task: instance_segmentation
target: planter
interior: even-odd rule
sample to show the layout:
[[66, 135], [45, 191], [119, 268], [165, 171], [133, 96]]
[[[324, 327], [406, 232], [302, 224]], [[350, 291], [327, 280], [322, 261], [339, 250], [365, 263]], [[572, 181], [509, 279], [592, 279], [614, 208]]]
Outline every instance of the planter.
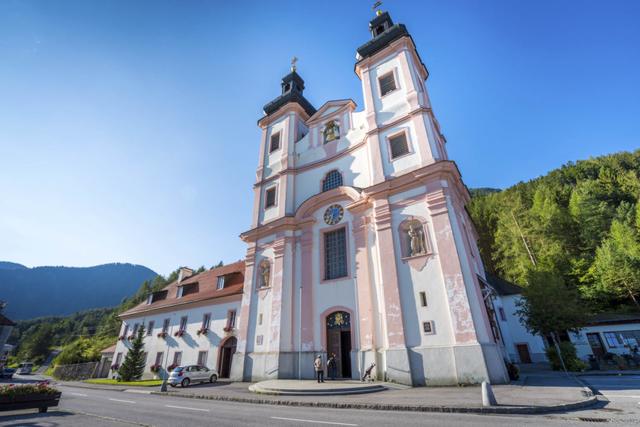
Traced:
[[59, 400], [62, 392], [57, 392], [52, 394], [36, 393], [10, 397], [6, 396], [0, 396], [0, 411], [8, 411], [28, 409], [38, 409], [40, 413], [47, 412], [49, 407], [58, 406]]

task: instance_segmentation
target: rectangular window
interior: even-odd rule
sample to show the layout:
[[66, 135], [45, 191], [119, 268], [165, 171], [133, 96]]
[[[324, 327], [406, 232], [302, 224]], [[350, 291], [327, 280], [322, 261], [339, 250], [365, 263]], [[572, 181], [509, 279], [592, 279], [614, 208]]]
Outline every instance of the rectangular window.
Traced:
[[384, 96], [389, 93], [397, 89], [394, 77], [393, 70], [379, 78], [379, 81], [381, 96]]
[[201, 366], [206, 366], [208, 352], [206, 351], [199, 351], [198, 355], [198, 359], [197, 364]]
[[122, 336], [126, 337], [128, 332], [129, 327], [128, 324], [124, 324], [124, 328], [123, 331]]
[[236, 310], [229, 310], [227, 316], [227, 327], [228, 329], [232, 329], [235, 327], [236, 315]]
[[117, 353], [115, 363], [116, 365], [120, 365], [121, 361], [122, 363], [122, 358], [123, 354], [124, 353], [121, 352]]
[[183, 331], [182, 332], [186, 331], [188, 318], [187, 316], [183, 316], [182, 318], [181, 316], [179, 331]]
[[173, 364], [180, 366], [179, 365], [181, 364], [182, 352], [176, 352], [174, 353]]
[[346, 233], [346, 228], [341, 228], [336, 230], [328, 232], [324, 234], [325, 270], [325, 281], [347, 276], [347, 266]]
[[426, 292], [420, 292], [420, 302], [422, 307], [427, 307], [427, 301]]
[[618, 333], [612, 332], [604, 332], [603, 334], [607, 343], [607, 345], [611, 348], [615, 348], [622, 344], [622, 343], [617, 334]]
[[205, 313], [207, 314], [204, 314], [202, 322], [202, 329], [208, 329], [210, 325], [210, 321], [211, 315], [210, 313]]
[[423, 322], [423, 332], [426, 334], [433, 334], [435, 333], [434, 329], [434, 325], [433, 321], [425, 321], [427, 322]]
[[408, 145], [405, 133], [404, 132], [389, 138], [390, 149], [391, 153], [391, 158], [394, 159], [403, 155], [409, 153]]
[[500, 319], [503, 321], [507, 321], [505, 312], [503, 308], [504, 307], [499, 307], [499, 311]]
[[169, 318], [165, 318], [163, 322], [163, 327], [162, 332], [167, 333], [168, 333], [170, 323], [170, 319]]
[[224, 288], [225, 282], [225, 276], [218, 276], [217, 281], [217, 289], [220, 290]]
[[260, 313], [258, 319], [258, 325], [262, 325], [263, 321], [263, 315], [264, 314]]
[[164, 300], [166, 299], [168, 295], [168, 290], [164, 290], [162, 291], [155, 292], [150, 295], [150, 299], [149, 303], [153, 303], [157, 301]]
[[138, 331], [139, 325], [138, 323], [135, 323], [133, 327], [132, 334], [134, 336], [136, 336]]
[[258, 345], [262, 345], [263, 343], [263, 335], [258, 335], [256, 338], [256, 344]]
[[147, 336], [151, 336], [152, 335], [155, 323], [154, 321], [149, 321], [148, 323], [148, 327], [146, 333]]
[[267, 190], [266, 191], [265, 204], [265, 208], [269, 208], [275, 206], [276, 200], [276, 188], [274, 187]]
[[280, 132], [278, 132], [272, 135], [271, 134], [269, 153], [270, 151], [270, 153], [279, 149], [280, 147]]
[[162, 365], [163, 359], [163, 352], [157, 352], [155, 360], [155, 365]]

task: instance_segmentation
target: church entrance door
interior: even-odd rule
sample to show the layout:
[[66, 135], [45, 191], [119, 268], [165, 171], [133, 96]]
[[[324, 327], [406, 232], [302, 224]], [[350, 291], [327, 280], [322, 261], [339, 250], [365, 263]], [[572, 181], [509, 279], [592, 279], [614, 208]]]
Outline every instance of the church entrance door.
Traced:
[[232, 357], [236, 350], [237, 343], [237, 339], [234, 337], [229, 337], [220, 348], [219, 366], [218, 373], [220, 378], [227, 378], [230, 376], [231, 368]]
[[350, 314], [343, 311], [337, 311], [327, 315], [326, 322], [327, 352], [329, 358], [334, 352], [337, 364], [337, 376], [343, 378], [351, 378], [351, 360], [350, 356], [351, 350], [351, 339]]

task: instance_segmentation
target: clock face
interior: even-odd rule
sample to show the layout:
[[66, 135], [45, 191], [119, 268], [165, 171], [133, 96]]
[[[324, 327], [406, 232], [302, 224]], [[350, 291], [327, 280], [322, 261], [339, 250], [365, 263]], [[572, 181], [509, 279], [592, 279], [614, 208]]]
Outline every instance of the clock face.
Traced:
[[338, 205], [339, 204], [335, 204], [328, 207], [324, 214], [324, 219], [325, 223], [329, 225], [333, 225], [338, 223], [342, 220], [344, 212], [342, 206]]

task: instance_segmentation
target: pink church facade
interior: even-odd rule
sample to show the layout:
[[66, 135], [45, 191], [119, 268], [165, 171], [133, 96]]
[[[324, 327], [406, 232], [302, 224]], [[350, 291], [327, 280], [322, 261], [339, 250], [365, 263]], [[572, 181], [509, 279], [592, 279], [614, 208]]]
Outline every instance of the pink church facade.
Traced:
[[360, 112], [352, 100], [329, 101], [317, 110], [303, 97], [304, 82], [295, 70], [283, 78], [281, 95], [265, 106], [265, 115], [258, 123], [262, 131], [254, 192], [253, 227], [240, 235], [247, 244], [244, 290], [238, 318], [237, 345], [231, 369], [231, 379], [313, 378], [313, 356], [336, 353], [339, 377], [359, 378], [373, 362], [376, 377], [406, 384], [427, 385], [509, 381], [504, 364], [504, 351], [494, 330], [491, 310], [487, 310], [480, 279], [485, 277], [473, 224], [464, 207], [470, 197], [456, 165], [447, 157], [446, 143], [432, 109], [425, 84], [427, 71], [406, 28], [382, 12], [370, 24], [372, 39], [359, 48], [355, 70], [362, 84], [364, 107]]

